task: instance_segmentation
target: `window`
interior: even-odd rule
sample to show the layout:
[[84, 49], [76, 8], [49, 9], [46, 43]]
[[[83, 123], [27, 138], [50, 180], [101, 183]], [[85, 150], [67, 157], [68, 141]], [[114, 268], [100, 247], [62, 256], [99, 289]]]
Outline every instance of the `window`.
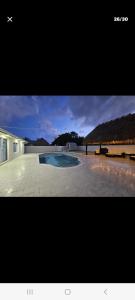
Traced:
[[3, 162], [7, 160], [7, 139], [3, 138], [0, 138], [0, 162]]
[[13, 143], [13, 152], [18, 152], [18, 143]]

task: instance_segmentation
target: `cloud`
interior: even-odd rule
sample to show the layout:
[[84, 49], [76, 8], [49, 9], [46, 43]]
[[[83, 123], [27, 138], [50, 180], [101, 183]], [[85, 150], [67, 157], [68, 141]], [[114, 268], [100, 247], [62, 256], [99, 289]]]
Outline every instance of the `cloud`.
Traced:
[[30, 96], [0, 96], [0, 125], [11, 122], [15, 118], [23, 118], [29, 116], [35, 115], [38, 112], [37, 107]]
[[44, 120], [41, 120], [37, 123], [39, 123], [40, 131], [40, 137], [45, 137], [43, 138], [48, 139], [46, 140], [50, 142], [54, 139], [61, 133], [60, 130], [59, 130], [53, 126], [52, 122], [51, 121], [47, 119], [42, 119]]
[[72, 115], [72, 119], [76, 120], [76, 121], [80, 122], [80, 127], [91, 126], [96, 126], [101, 123], [105, 122], [109, 120], [114, 119], [121, 116], [126, 114], [135, 112], [135, 96], [71, 96], [69, 100], [69, 107], [71, 111]]
[[[22, 127], [31, 127], [35, 127], [33, 130], [34, 134], [41, 137], [42, 136], [49, 141], [51, 141], [57, 136], [65, 131], [76, 131], [81, 135], [85, 135], [89, 133], [93, 128], [100, 124], [109, 120], [114, 119], [121, 116], [126, 114], [135, 112], [135, 96], [0, 96], [0, 127], [8, 125], [11, 126], [11, 123], [16, 125], [16, 121], [21, 120]], [[29, 116], [33, 118], [27, 118], [27, 125], [25, 118]]]
[[36, 114], [39, 115], [39, 109], [40, 111], [39, 104], [39, 100], [36, 96], [32, 96], [32, 100], [34, 101], [35, 106]]

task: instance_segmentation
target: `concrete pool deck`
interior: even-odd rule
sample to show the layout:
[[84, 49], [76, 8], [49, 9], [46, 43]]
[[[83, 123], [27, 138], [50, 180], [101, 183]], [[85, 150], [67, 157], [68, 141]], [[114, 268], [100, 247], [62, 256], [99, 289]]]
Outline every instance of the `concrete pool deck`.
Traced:
[[127, 158], [109, 158], [102, 156], [97, 156], [93, 154], [87, 156], [83, 153], [71, 153], [66, 153], [64, 154], [74, 155], [80, 159], [80, 165], [74, 167], [64, 168], [55, 167], [51, 165], [41, 164], [39, 162], [39, 154], [25, 154], [11, 161], [0, 166], [0, 196], [7, 197], [35, 197], [57, 196], [70, 197], [83, 197], [87, 196], [91, 197], [98, 196], [104, 197], [113, 196], [128, 196], [135, 197], [135, 162], [130, 160]]

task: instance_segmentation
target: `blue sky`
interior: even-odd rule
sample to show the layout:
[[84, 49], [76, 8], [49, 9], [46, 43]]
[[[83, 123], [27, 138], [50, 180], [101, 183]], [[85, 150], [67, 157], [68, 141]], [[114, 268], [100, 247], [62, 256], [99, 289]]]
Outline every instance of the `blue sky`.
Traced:
[[97, 126], [102, 123], [129, 113], [135, 113], [135, 96], [0, 96], [0, 127], [4, 128], [9, 131], [18, 136], [24, 137], [28, 137], [32, 139], [43, 137], [50, 143], [60, 134], [65, 132], [76, 131], [81, 136], [85, 136]]

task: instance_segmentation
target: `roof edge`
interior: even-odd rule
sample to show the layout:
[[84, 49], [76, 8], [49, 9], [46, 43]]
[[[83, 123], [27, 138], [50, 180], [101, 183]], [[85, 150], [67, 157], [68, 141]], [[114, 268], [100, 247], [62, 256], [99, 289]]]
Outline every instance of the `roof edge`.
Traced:
[[8, 135], [15, 138], [15, 139], [19, 139], [25, 142], [28, 142], [22, 138], [17, 136], [2, 128], [0, 128], [0, 132], [5, 133], [3, 134]]

